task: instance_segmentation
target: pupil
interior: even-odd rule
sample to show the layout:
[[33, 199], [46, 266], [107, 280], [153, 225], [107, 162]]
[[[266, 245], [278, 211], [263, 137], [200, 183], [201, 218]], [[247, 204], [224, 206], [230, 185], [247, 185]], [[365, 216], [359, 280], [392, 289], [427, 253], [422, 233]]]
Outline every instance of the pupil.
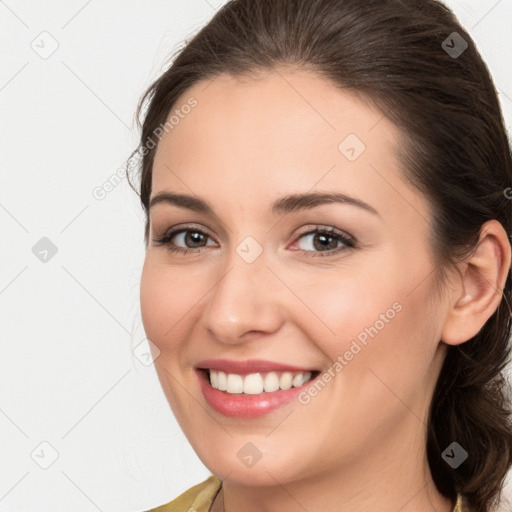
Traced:
[[[315, 249], [335, 249], [336, 247], [336, 240], [331, 236], [324, 234], [321, 233], [314, 236], [314, 243]], [[334, 243], [333, 247], [329, 247], [329, 243], [328, 240], [334, 241]], [[316, 241], [320, 241], [320, 245], [317, 245]]]
[[186, 242], [188, 246], [190, 241], [192, 245], [195, 243], [201, 242], [203, 237], [204, 236], [200, 233], [194, 232], [188, 232], [186, 238]]

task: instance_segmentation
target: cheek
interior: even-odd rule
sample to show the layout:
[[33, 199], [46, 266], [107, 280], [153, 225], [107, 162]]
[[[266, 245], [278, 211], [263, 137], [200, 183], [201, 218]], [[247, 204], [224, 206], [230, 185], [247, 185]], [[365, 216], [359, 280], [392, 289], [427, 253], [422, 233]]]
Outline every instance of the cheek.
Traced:
[[[336, 286], [326, 278], [318, 281], [320, 292], [306, 292], [308, 287], [302, 284], [299, 292], [312, 310], [318, 313], [323, 322], [308, 314], [306, 318], [298, 314], [294, 317], [309, 338], [333, 363], [324, 373], [327, 392], [310, 390], [302, 403], [310, 399], [310, 404], [304, 407], [302, 421], [305, 426], [317, 416], [310, 413], [313, 409], [333, 425], [343, 424], [347, 439], [352, 446], [362, 450], [361, 435], [369, 437], [368, 446], [378, 442], [384, 432], [391, 432], [404, 417], [411, 417], [413, 422], [424, 416], [432, 385], [432, 362], [437, 344], [436, 333], [439, 326], [432, 322], [436, 311], [426, 312], [430, 289], [426, 282], [411, 292], [415, 279], [413, 275], [396, 279], [392, 271], [377, 276], [370, 271], [362, 275], [340, 276]], [[330, 428], [326, 426], [325, 439], [333, 435]], [[333, 330], [334, 335], [323, 323]]]
[[[437, 346], [440, 324], [436, 319], [439, 315], [433, 310], [426, 307], [432, 295], [431, 280], [425, 278], [430, 269], [428, 261], [418, 257], [415, 261], [405, 261], [401, 258], [389, 255], [385, 262], [386, 272], [382, 272], [377, 265], [368, 265], [363, 269], [342, 268], [339, 273], [331, 269], [322, 274], [318, 272], [304, 273], [299, 280], [295, 279], [295, 292], [307, 309], [297, 303], [293, 320], [331, 361], [336, 361], [339, 356], [344, 356], [349, 365], [358, 367], [375, 365], [386, 369], [386, 373], [393, 379], [393, 371], [398, 370], [410, 376], [415, 373], [419, 379], [428, 368], [428, 359], [432, 357]], [[285, 276], [291, 282], [292, 276]]]
[[155, 254], [147, 251], [140, 283], [140, 301], [143, 326], [147, 337], [158, 347], [159, 353], [154, 362], [157, 375], [170, 406], [185, 432], [190, 431], [191, 426], [185, 422], [190, 415], [185, 412], [190, 408], [190, 396], [179, 382], [184, 378], [181, 372], [187, 365], [185, 359], [187, 341], [190, 337], [190, 318], [192, 318], [194, 306], [198, 305], [198, 301], [206, 294], [208, 287], [204, 277], [195, 274], [191, 267], [184, 271], [163, 262], [160, 254]]
[[[285, 282], [294, 282], [294, 291], [302, 304], [296, 301], [292, 309], [294, 321], [324, 353], [333, 359], [349, 348], [351, 340], [359, 339], [362, 344], [369, 336], [367, 330], [375, 326], [380, 333], [399, 315], [397, 311], [400, 307], [400, 295], [394, 281], [374, 272], [371, 266], [356, 269], [342, 263], [339, 269], [330, 268], [321, 273], [316, 269], [302, 273], [300, 277], [289, 275], [284, 276]], [[388, 277], [393, 272], [387, 272]]]
[[188, 316], [193, 314], [193, 309], [206, 294], [209, 288], [208, 281], [205, 275], [192, 268], [184, 269], [174, 268], [159, 261], [159, 256], [148, 253], [145, 260], [141, 277], [140, 290], [141, 316], [146, 334], [162, 351], [174, 348], [176, 343], [183, 338], [182, 333], [187, 323]]

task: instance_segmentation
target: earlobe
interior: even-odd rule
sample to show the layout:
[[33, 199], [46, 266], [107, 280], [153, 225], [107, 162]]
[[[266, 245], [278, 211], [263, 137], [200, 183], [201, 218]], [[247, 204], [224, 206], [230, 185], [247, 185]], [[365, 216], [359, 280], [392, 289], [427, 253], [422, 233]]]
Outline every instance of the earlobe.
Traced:
[[497, 220], [491, 220], [484, 224], [481, 229], [479, 241], [471, 255], [459, 268], [460, 272], [454, 276], [455, 284], [452, 289], [448, 313], [443, 327], [441, 339], [448, 345], [458, 345], [474, 337], [480, 330], [497, 309], [502, 299], [503, 290], [511, 265], [511, 246], [503, 226]]

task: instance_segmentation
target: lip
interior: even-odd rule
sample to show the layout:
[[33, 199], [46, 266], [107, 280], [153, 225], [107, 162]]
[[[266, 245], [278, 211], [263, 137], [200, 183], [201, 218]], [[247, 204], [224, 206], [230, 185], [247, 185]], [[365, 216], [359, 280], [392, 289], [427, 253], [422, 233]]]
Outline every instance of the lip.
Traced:
[[242, 375], [246, 375], [252, 373], [262, 373], [274, 371], [280, 371], [303, 372], [309, 371], [313, 372], [318, 370], [313, 368], [294, 366], [286, 364], [264, 360], [250, 360], [240, 361], [225, 359], [207, 359], [199, 362], [196, 366], [196, 368], [203, 370], [211, 369], [228, 373], [232, 373]]
[[[251, 419], [263, 416], [294, 401], [301, 392], [310, 385], [320, 375], [319, 371], [262, 360], [238, 361], [221, 359], [201, 361], [196, 367], [195, 371], [200, 383], [201, 389], [207, 403], [213, 410], [227, 417], [231, 417]], [[207, 369], [212, 369], [229, 373], [236, 373], [242, 375], [253, 373], [276, 371], [291, 371], [296, 372], [313, 371], [319, 374], [299, 387], [293, 387], [287, 390], [279, 390], [272, 392], [268, 392], [257, 395], [243, 394], [232, 394], [213, 388], [209, 381]]]

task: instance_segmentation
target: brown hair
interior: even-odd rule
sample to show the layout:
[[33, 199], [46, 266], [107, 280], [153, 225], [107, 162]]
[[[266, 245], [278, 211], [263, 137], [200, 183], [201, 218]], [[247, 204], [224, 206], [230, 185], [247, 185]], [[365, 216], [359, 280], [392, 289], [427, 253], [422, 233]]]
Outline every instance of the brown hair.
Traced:
[[[133, 155], [140, 155], [140, 198], [146, 214], [145, 242], [147, 246], [149, 231], [148, 215], [152, 168], [156, 147], [155, 135], [160, 132], [174, 104], [193, 84], [223, 74], [240, 75], [287, 65], [310, 69], [343, 89], [354, 91], [379, 108], [401, 131], [404, 141], [401, 157], [405, 177], [427, 197], [433, 207], [432, 244], [438, 265], [441, 269], [468, 255], [477, 243], [482, 224], [496, 218], [510, 235], [512, 231], [512, 204], [506, 193], [512, 183], [511, 151], [496, 93], [490, 74], [472, 40], [448, 8], [435, 0], [233, 0], [224, 5], [206, 25], [178, 51], [171, 65], [148, 89], [139, 104], [137, 113], [139, 120], [144, 110], [140, 145]], [[512, 284], [509, 272], [498, 309], [474, 338], [458, 346], [449, 346], [429, 410], [427, 441], [428, 460], [435, 484], [442, 494], [454, 500], [460, 492], [475, 512], [487, 512], [498, 505], [506, 473], [512, 465], [512, 433], [509, 389], [503, 373], [510, 350]], [[455, 470], [443, 460], [442, 453], [455, 440], [470, 454]]]

